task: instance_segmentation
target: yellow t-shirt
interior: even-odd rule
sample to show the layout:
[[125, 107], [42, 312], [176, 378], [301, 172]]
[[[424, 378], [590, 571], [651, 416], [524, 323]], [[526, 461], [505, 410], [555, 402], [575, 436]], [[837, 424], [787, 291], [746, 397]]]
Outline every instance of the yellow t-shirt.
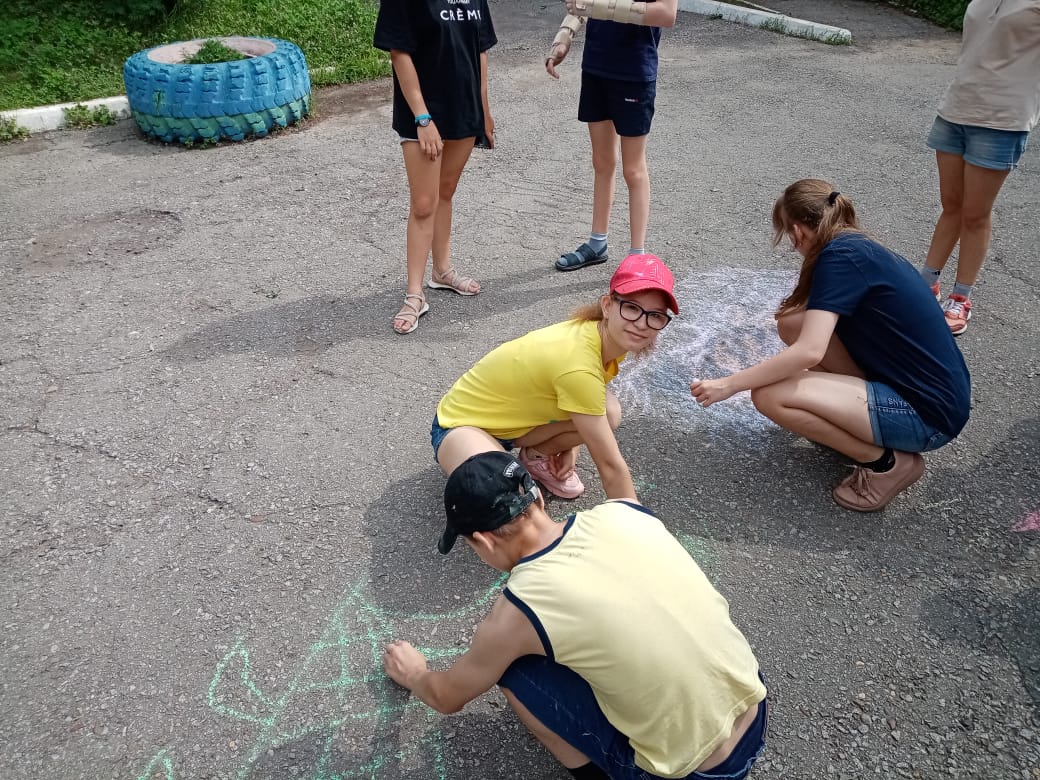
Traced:
[[522, 559], [511, 571], [504, 595], [527, 615], [542, 639], [547, 657], [579, 674], [591, 686], [598, 704], [612, 725], [629, 738], [637, 766], [658, 777], [675, 778], [688, 776], [729, 736], [736, 718], [767, 696], [750, 644], [729, 619], [728, 605], [682, 546], [653, 515], [624, 501], [611, 501], [573, 516], [562, 537], [544, 550]]
[[437, 410], [438, 423], [443, 427], [475, 426], [500, 439], [514, 439], [543, 424], [570, 419], [572, 414], [601, 415], [606, 414], [606, 384], [618, 374], [618, 360], [603, 368], [598, 323], [569, 320], [530, 333], [501, 345], [486, 355], [458, 380], [440, 401]]

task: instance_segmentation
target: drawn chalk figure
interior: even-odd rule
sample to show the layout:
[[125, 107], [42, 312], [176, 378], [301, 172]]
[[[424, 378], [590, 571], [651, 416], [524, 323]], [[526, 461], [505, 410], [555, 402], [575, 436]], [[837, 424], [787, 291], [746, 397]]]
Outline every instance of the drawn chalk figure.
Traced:
[[659, 415], [670, 424], [689, 430], [737, 427], [756, 431], [774, 425], [754, 409], [748, 393], [737, 396], [729, 403], [702, 411], [690, 396], [689, 383], [693, 378], [725, 375], [754, 364], [782, 350], [773, 315], [780, 301], [792, 285], [793, 274], [786, 271], [754, 271], [725, 267], [683, 278], [675, 287], [682, 311], [691, 313], [675, 319], [653, 351], [648, 356], [626, 360], [612, 386], [627, 413]]
[[[501, 587], [500, 579], [468, 604], [448, 613], [401, 614], [374, 604], [364, 583], [355, 587], [335, 611], [320, 638], [309, 647], [303, 659], [280, 695], [265, 689], [261, 681], [267, 676], [253, 668], [252, 654], [241, 639], [219, 661], [208, 690], [207, 704], [218, 713], [236, 721], [254, 724], [258, 733], [238, 769], [230, 775], [241, 779], [270, 775], [280, 750], [293, 750], [292, 763], [299, 776], [315, 780], [374, 779], [405, 774], [447, 780], [441, 725], [445, 722], [420, 702], [408, 697], [381, 671], [382, 648], [391, 638], [402, 634], [429, 639], [422, 651], [431, 659], [449, 659], [462, 652], [450, 634], [437, 644], [436, 625], [443, 621], [471, 621], [482, 616]], [[171, 751], [163, 749], [149, 763], [137, 780], [176, 780]]]

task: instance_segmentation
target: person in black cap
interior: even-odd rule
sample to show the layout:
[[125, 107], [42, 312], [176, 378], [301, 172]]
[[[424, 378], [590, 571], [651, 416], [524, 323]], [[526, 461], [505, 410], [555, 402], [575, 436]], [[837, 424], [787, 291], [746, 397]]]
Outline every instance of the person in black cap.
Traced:
[[507, 452], [473, 454], [451, 473], [444, 494], [447, 522], [437, 548], [447, 554], [461, 537], [487, 565], [510, 574], [505, 588], [475, 632], [469, 650], [447, 671], [429, 671], [425, 657], [407, 641], [394, 641], [385, 647], [384, 666], [389, 676], [439, 712], [452, 713], [497, 684], [520, 719], [575, 778], [744, 778], [763, 748], [767, 718], [765, 686], [747, 640], [730, 620], [727, 602], [711, 585], [688, 553], [655, 516], [632, 498], [612, 500], [557, 523], [546, 514], [542, 497], [526, 468]]

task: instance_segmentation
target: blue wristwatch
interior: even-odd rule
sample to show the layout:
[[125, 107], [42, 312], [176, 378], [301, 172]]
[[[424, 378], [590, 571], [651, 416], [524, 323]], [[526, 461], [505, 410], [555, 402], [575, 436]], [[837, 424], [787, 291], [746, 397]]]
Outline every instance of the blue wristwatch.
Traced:
[[426, 127], [430, 124], [432, 120], [432, 116], [428, 113], [424, 113], [419, 115], [415, 117], [415, 125], [422, 127]]

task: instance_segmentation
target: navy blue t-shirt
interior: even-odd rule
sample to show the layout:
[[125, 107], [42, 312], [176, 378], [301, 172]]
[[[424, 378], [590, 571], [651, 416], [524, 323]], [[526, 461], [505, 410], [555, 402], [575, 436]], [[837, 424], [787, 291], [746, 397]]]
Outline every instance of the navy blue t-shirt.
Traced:
[[[381, 0], [374, 35], [374, 46], [385, 51], [398, 50], [411, 55], [418, 77], [423, 98], [442, 138], [452, 140], [482, 136], [486, 131], [480, 87], [480, 54], [496, 44], [497, 40], [486, 0]], [[414, 115], [403, 94], [394, 72], [393, 128], [402, 138], [418, 138]]]
[[846, 233], [829, 242], [819, 255], [806, 308], [839, 314], [835, 332], [868, 381], [879, 381], [895, 389], [929, 425], [950, 436], [957, 436], [968, 420], [970, 404], [970, 377], [964, 359], [926, 282], [908, 261], [862, 234]]
[[619, 23], [607, 20], [588, 19], [586, 23], [586, 34], [582, 70], [596, 76], [626, 81], [645, 82], [656, 81], [658, 69], [658, 47], [661, 36], [661, 28], [640, 25]]

